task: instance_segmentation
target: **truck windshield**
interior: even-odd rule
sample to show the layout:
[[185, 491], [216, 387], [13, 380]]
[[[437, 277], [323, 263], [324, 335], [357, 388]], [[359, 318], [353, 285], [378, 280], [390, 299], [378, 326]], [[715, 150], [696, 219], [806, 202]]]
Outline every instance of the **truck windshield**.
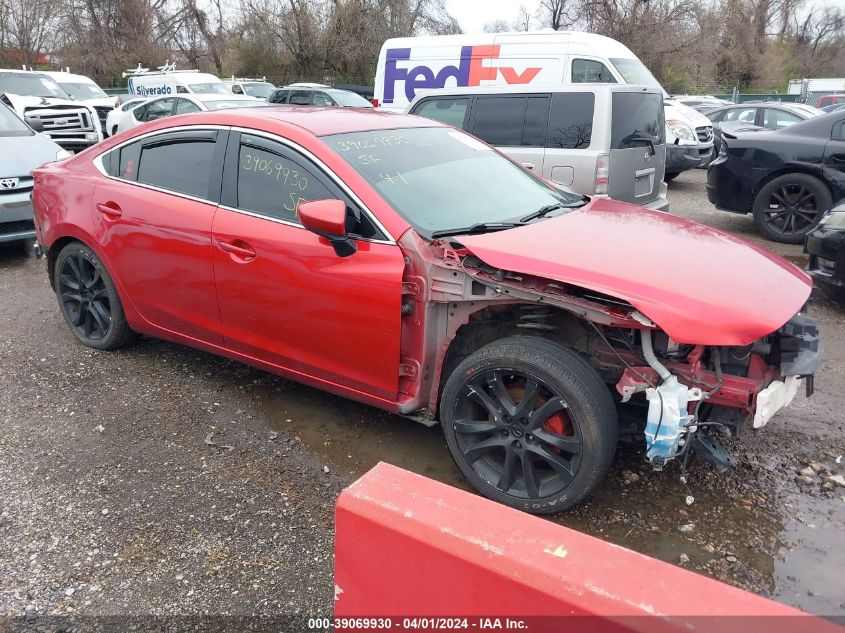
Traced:
[[0, 103], [0, 136], [31, 136], [33, 133], [29, 127], [4, 104]]
[[45, 75], [34, 73], [0, 73], [0, 94], [7, 93], [26, 96], [67, 99], [71, 98], [57, 83]]
[[100, 87], [93, 83], [76, 83], [62, 82], [58, 85], [75, 99], [84, 100], [108, 98], [108, 96]]
[[423, 236], [430, 237], [434, 232], [458, 231], [464, 227], [516, 222], [546, 207], [565, 207], [580, 206], [584, 199], [579, 195], [554, 188], [471, 136], [450, 128], [435, 127], [385, 130], [339, 134], [322, 137], [323, 141], [365, 178], [384, 199]]
[[226, 95], [231, 94], [231, 90], [222, 82], [209, 82], [207, 83], [203, 83], [189, 84], [189, 87], [194, 94], [221, 94]]
[[350, 91], [340, 90], [329, 90], [325, 91], [341, 106], [350, 107], [373, 108], [372, 103], [358, 94]]
[[664, 91], [664, 96], [669, 96], [663, 89], [659, 82], [643, 63], [637, 59], [619, 58], [611, 58], [610, 60], [619, 73], [621, 74], [626, 83], [656, 87]]

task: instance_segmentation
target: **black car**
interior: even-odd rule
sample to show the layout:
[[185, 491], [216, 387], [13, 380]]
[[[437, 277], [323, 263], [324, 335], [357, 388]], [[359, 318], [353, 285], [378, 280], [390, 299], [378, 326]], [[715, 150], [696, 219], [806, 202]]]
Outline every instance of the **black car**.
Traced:
[[714, 139], [714, 146], [717, 152], [721, 145], [721, 137], [722, 129], [729, 130], [739, 124], [760, 127], [773, 130], [781, 129], [802, 121], [825, 114], [820, 109], [797, 103], [765, 102], [747, 102], [740, 104], [732, 104], [712, 109], [704, 113], [713, 123]]
[[802, 243], [807, 233], [815, 227], [834, 200], [845, 198], [845, 111], [837, 111], [773, 131], [768, 130], [723, 132], [723, 144], [719, 155], [708, 167], [707, 196], [718, 209], [741, 213], [753, 213], [756, 230], [771, 240], [787, 243]]
[[808, 234], [805, 244], [805, 252], [809, 254], [808, 272], [813, 278], [816, 285], [845, 300], [845, 201], [841, 201], [838, 205], [832, 208], [829, 213], [825, 215], [819, 225]]

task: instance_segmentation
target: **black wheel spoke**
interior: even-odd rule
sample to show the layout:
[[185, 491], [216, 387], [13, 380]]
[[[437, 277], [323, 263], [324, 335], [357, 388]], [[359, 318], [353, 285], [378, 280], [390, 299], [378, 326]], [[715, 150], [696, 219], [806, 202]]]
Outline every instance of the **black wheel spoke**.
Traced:
[[516, 407], [514, 414], [515, 417], [521, 417], [529, 415], [533, 408], [533, 404], [536, 398], [539, 387], [538, 381], [532, 377], [528, 377], [526, 380], [525, 389], [522, 397]]
[[815, 211], [805, 210], [800, 210], [800, 208], [797, 212], [798, 216], [803, 219], [809, 224], [814, 224], [816, 220], [817, 215]]
[[540, 494], [535, 471], [534, 461], [531, 454], [526, 452], [522, 454], [521, 458], [524, 484], [525, 485], [526, 493], [529, 498], [539, 498]]
[[549, 452], [542, 446], [535, 445], [529, 446], [528, 450], [535, 454], [552, 467], [556, 472], [561, 480], [568, 484], [574, 477], [572, 470], [572, 466], [570, 462], [557, 454]]
[[786, 199], [776, 192], [773, 192], [771, 197], [778, 203], [779, 208], [783, 208], [789, 205]]
[[80, 285], [77, 280], [70, 276], [66, 274], [60, 274], [60, 284], [69, 288], [73, 290], [80, 290]]
[[480, 404], [497, 420], [501, 415], [501, 409], [490, 397], [478, 383], [471, 383], [467, 385], [470, 397]]
[[86, 284], [87, 288], [92, 289], [98, 286], [102, 286], [102, 279], [99, 270], [95, 267], [93, 267], [93, 271], [92, 275], [90, 279]]
[[84, 278], [79, 264], [76, 256], [70, 256], [66, 261], [70, 269], [70, 274], [79, 286], [83, 285]]
[[516, 411], [516, 407], [504, 383], [502, 372], [498, 371], [494, 371], [488, 377], [488, 384], [504, 410], [509, 415], [513, 416]]
[[479, 459], [482, 456], [492, 450], [503, 447], [505, 443], [511, 441], [507, 438], [502, 438], [497, 436], [483, 440], [472, 445], [465, 450], [464, 451], [464, 455], [469, 462], [472, 463]]
[[74, 292], [75, 289], [71, 289], [61, 293], [61, 297], [63, 301], [71, 301], [82, 304], [82, 297], [78, 292]]
[[504, 463], [499, 480], [496, 485], [502, 491], [506, 492], [513, 487], [516, 471], [516, 463], [518, 460], [518, 456], [515, 450], [510, 447], [507, 447]]
[[576, 436], [562, 436], [551, 433], [542, 429], [537, 429], [534, 433], [535, 437], [542, 442], [548, 444], [553, 447], [570, 454], [581, 454], [581, 442]]
[[539, 428], [554, 414], [567, 408], [565, 403], [560, 397], [552, 397], [530, 415], [529, 420], [528, 430], [535, 430]]
[[494, 421], [475, 421], [459, 420], [454, 423], [455, 432], [463, 434], [476, 434], [493, 432], [501, 427], [501, 425]]
[[108, 322], [109, 318], [107, 313], [101, 305], [97, 303], [92, 303], [89, 310], [96, 325], [99, 331], [104, 336], [108, 329]]

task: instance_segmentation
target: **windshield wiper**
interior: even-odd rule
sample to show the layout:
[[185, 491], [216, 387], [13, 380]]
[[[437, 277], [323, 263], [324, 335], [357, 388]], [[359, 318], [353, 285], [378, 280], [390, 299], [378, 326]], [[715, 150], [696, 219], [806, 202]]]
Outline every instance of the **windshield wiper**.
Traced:
[[520, 219], [521, 224], [543, 217], [553, 211], [563, 208], [567, 206], [560, 202], [544, 206], [532, 213]]
[[516, 227], [521, 226], [521, 222], [493, 222], [489, 223], [477, 223], [467, 227], [448, 229], [435, 231], [431, 233], [431, 239], [459, 234], [476, 233], [481, 233], [491, 231], [503, 230]]

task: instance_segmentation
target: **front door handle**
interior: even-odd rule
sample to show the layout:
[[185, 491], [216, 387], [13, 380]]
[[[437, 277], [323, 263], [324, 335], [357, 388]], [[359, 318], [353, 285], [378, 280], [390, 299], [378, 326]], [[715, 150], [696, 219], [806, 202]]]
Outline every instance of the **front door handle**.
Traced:
[[845, 163], [845, 154], [832, 154], [830, 159], [834, 162], [841, 163]]
[[108, 218], [115, 220], [122, 216], [122, 211], [119, 205], [114, 202], [111, 201], [103, 203], [96, 203], [96, 210]]
[[220, 250], [230, 255], [233, 260], [240, 262], [248, 262], [256, 259], [256, 253], [249, 244], [240, 240], [235, 240], [231, 242], [220, 240], [216, 240], [216, 244]]
[[535, 164], [530, 162], [524, 162], [523, 161], [522, 166], [530, 170], [534, 170], [535, 166]]

